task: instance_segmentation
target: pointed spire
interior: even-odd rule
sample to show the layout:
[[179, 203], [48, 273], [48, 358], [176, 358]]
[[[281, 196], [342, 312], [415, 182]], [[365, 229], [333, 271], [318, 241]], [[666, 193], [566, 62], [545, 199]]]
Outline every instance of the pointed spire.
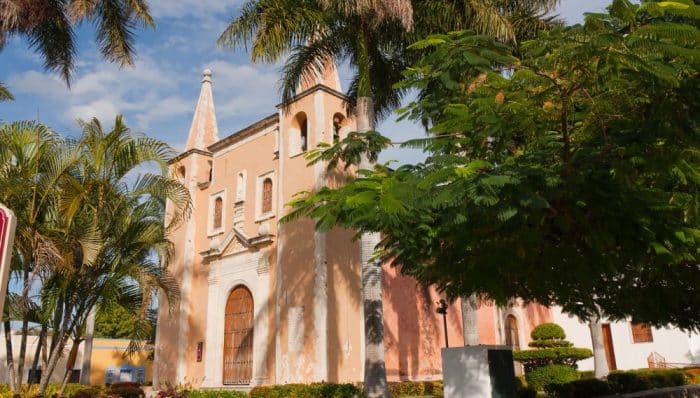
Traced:
[[206, 150], [208, 146], [218, 141], [218, 130], [214, 106], [212, 88], [212, 73], [210, 69], [204, 69], [203, 74], [202, 85], [192, 122], [187, 143], [185, 150], [195, 149]]

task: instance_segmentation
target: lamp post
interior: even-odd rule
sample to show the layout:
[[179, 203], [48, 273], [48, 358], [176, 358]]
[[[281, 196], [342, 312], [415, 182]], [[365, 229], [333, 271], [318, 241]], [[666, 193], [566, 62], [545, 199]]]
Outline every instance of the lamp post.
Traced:
[[446, 348], [449, 348], [448, 336], [447, 327], [447, 323], [446, 318], [448, 305], [444, 299], [440, 299], [440, 300], [441, 301], [437, 302], [438, 306], [436, 310], [437, 313], [442, 314], [443, 320], [444, 333], [445, 343]]

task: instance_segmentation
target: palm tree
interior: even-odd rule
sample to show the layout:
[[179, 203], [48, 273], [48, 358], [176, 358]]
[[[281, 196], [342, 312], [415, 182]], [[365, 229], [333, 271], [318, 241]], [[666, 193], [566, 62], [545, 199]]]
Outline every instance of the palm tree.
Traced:
[[[506, 5], [517, 1], [488, 2], [481, 0], [466, 0], [410, 1], [346, 0], [341, 1], [321, 0], [314, 1], [294, 0], [250, 0], [243, 5], [240, 15], [232, 20], [219, 39], [219, 44], [231, 48], [249, 48], [252, 61], [275, 62], [288, 54], [281, 81], [283, 102], [287, 102], [294, 97], [300, 82], [309, 81], [329, 60], [348, 61], [355, 69], [348, 96], [355, 111], [357, 132], [361, 134], [375, 130], [377, 120], [387, 116], [399, 105], [404, 92], [393, 87], [402, 77], [401, 73], [411, 60], [405, 49], [413, 39], [428, 33], [470, 28], [508, 40], [515, 37], [515, 30], [504, 13]], [[365, 319], [365, 364], [364, 387], [368, 397], [388, 397], [384, 362], [382, 301], [381, 294], [381, 265], [375, 261], [373, 255], [380, 236], [375, 233], [364, 233], [361, 240], [362, 296]], [[359, 168], [372, 168], [372, 163], [367, 156], [363, 156]], [[532, 0], [528, 3], [553, 4], [557, 0]]]
[[[0, 200], [9, 204], [18, 216], [18, 222], [13, 269], [23, 283], [21, 293], [13, 295], [12, 306], [23, 322], [19, 361], [10, 367], [15, 391], [20, 389], [29, 319], [39, 319], [43, 329], [51, 328], [53, 336], [46, 349], [49, 353], [40, 384], [40, 395], [44, 391], [70, 337], [77, 343], [84, 338], [86, 321], [93, 308], [120, 307], [136, 315], [137, 327], [133, 329], [135, 342], [150, 335], [148, 313], [155, 291], [164, 291], [170, 300], [177, 302], [177, 290], [164, 267], [170, 259], [170, 244], [166, 238], [168, 231], [186, 216], [190, 205], [189, 192], [179, 182], [161, 175], [174, 151], [162, 142], [131, 133], [118, 116], [113, 130], [104, 133], [97, 119], [83, 125], [83, 136], [77, 141], [62, 140], [44, 126], [30, 122], [19, 122], [0, 127]], [[136, 175], [137, 168], [152, 161], [161, 166], [161, 174], [147, 173]], [[168, 202], [168, 223], [163, 223]]]
[[96, 27], [96, 37], [98, 46], [102, 55], [106, 60], [117, 63], [121, 66], [132, 65], [134, 60], [134, 28], [140, 24], [144, 26], [153, 27], [154, 23], [145, 0], [0, 0], [0, 51], [9, 38], [16, 35], [25, 37], [32, 48], [42, 56], [46, 68], [60, 73], [66, 82], [70, 82], [72, 72], [74, 68], [76, 51], [74, 27], [83, 22], [93, 23]]
[[[122, 117], [118, 116], [111, 131], [105, 132], [97, 119], [81, 123], [83, 134], [78, 145], [81, 155], [80, 166], [72, 181], [65, 189], [62, 204], [66, 217], [70, 219], [85, 207], [89, 208], [93, 218], [93, 224], [99, 227], [104, 233], [109, 232], [110, 239], [114, 238], [113, 225], [102, 225], [101, 220], [115, 221], [114, 217], [124, 212], [124, 205], [134, 205], [134, 200], [170, 200], [173, 205], [173, 216], [169, 221], [169, 225], [163, 232], [179, 223], [187, 213], [190, 203], [188, 191], [176, 180], [166, 177], [168, 160], [174, 156], [173, 150], [163, 142], [143, 136], [132, 134], [123, 122]], [[81, 382], [89, 385], [90, 361], [96, 308], [91, 306], [87, 323], [83, 367], [81, 374]], [[164, 235], [157, 236], [161, 241], [143, 241], [150, 250], [160, 249], [156, 253], [167, 264], [170, 255], [160, 246], [168, 243]], [[153, 163], [160, 168], [160, 174], [147, 173], [139, 177], [133, 185], [129, 187], [128, 180], [135, 177], [134, 173], [148, 163]], [[163, 224], [164, 206], [159, 212], [153, 203], [143, 202], [151, 207], [143, 207], [152, 211], [151, 218], [160, 215], [158, 222]], [[127, 242], [113, 243], [107, 241], [106, 246], [122, 247]]]
[[0, 201], [14, 210], [18, 222], [14, 244], [15, 253], [12, 266], [13, 272], [17, 275], [23, 290], [12, 303], [22, 322], [18, 362], [9, 368], [9, 373], [14, 377], [13, 384], [15, 391], [19, 391], [26, 353], [28, 328], [33, 305], [30, 293], [32, 285], [38, 276], [63, 263], [55, 243], [52, 238], [48, 220], [51, 216], [51, 209], [56, 203], [59, 185], [68, 170], [77, 159], [72, 152], [67, 150], [62, 141], [47, 127], [34, 122], [15, 122], [0, 127]]

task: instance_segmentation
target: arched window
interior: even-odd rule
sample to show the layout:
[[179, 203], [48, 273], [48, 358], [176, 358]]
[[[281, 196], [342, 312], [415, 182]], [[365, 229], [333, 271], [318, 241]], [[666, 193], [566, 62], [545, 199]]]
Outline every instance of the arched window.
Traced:
[[237, 176], [236, 187], [236, 200], [239, 202], [244, 200], [245, 194], [245, 177], [243, 172], [239, 172]]
[[309, 128], [307, 115], [303, 112], [298, 112], [293, 118], [290, 123], [289, 136], [288, 138], [289, 142], [289, 156], [292, 157], [296, 156], [308, 150], [309, 142]]
[[177, 173], [177, 177], [180, 178], [184, 183], [186, 176], [186, 170], [185, 166], [180, 166], [178, 169]]
[[261, 213], [264, 214], [268, 213], [272, 211], [272, 194], [273, 184], [271, 178], [267, 178], [263, 181], [262, 190], [262, 206]]
[[239, 285], [232, 290], [227, 300], [225, 311], [223, 367], [223, 385], [243, 385], [250, 384], [252, 377], [252, 363], [254, 308], [252, 295], [246, 287]]
[[340, 132], [343, 126], [343, 125], [345, 119], [343, 115], [339, 113], [335, 113], [333, 117], [333, 144], [335, 144], [339, 142], [341, 137], [340, 136]]
[[307, 151], [308, 147], [308, 121], [305, 117], [301, 122], [300, 129], [300, 150], [303, 152]]
[[222, 218], [223, 202], [222, 198], [218, 197], [215, 201], [214, 205], [213, 226], [214, 229], [218, 229], [222, 227]]
[[505, 333], [506, 345], [511, 347], [515, 350], [520, 350], [519, 335], [518, 326], [516, 317], [513, 315], [509, 315], [506, 317], [505, 328]]

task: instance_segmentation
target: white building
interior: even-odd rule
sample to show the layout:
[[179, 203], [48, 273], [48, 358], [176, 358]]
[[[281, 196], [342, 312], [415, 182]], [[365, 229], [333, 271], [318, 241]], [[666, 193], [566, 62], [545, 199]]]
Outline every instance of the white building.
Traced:
[[[700, 336], [696, 333], [688, 333], [672, 327], [657, 328], [644, 324], [633, 324], [629, 322], [604, 322], [603, 328], [606, 356], [610, 370], [622, 370], [655, 367], [681, 367], [700, 364]], [[591, 334], [587, 323], [582, 322], [576, 317], [562, 312], [560, 307], [554, 307], [552, 311], [553, 321], [563, 327], [567, 335], [567, 340], [571, 341], [575, 347], [581, 347], [592, 348]], [[593, 358], [578, 362], [579, 370], [593, 370]]]

